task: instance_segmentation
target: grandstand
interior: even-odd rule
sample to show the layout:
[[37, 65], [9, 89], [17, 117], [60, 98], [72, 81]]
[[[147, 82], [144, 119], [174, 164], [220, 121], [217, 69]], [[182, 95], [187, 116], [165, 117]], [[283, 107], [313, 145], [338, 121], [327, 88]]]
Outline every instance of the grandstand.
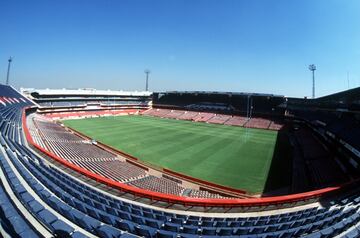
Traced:
[[[31, 95], [29, 100], [10, 86], [0, 85], [0, 141], [1, 145], [0, 168], [0, 234], [4, 237], [194, 237], [339, 237], [360, 237], [360, 193], [358, 189], [359, 161], [359, 126], [357, 110], [353, 110], [359, 102], [359, 91], [343, 92], [340, 97], [349, 99], [341, 104], [341, 110], [336, 110], [339, 95], [329, 96], [324, 99], [312, 100], [286, 99], [282, 96], [250, 94], [183, 92], [153, 93], [152, 104], [130, 107], [120, 99], [114, 108], [90, 103], [78, 98], [76, 103], [66, 104], [76, 96], [83, 97], [82, 93], [73, 91], [69, 94], [64, 90], [58, 90], [57, 99], [62, 98], [63, 103], [45, 102], [46, 94]], [[233, 125], [239, 127], [259, 127], [266, 130], [275, 130], [281, 132], [288, 128], [289, 140], [294, 149], [293, 177], [305, 178], [306, 184], [293, 183], [294, 190], [286, 195], [280, 196], [249, 197], [237, 190], [195, 180], [189, 176], [148, 166], [125, 152], [116, 150], [63, 126], [54, 120], [53, 113], [57, 113], [55, 118], [82, 117], [85, 111], [87, 117], [110, 115], [112, 110], [121, 110], [122, 114], [135, 113], [156, 118], [168, 116], [169, 120], [189, 120], [200, 123]], [[101, 94], [97, 100], [102, 101], [110, 95]]]
[[[50, 89], [30, 89], [22, 88], [20, 91], [38, 105], [38, 112], [50, 112], [56, 118], [64, 116], [67, 117], [71, 116], [76, 117], [81, 116], [83, 117], [95, 115], [118, 115], [122, 114], [124, 110], [128, 110], [133, 109], [135, 113], [138, 110], [146, 109], [151, 100], [151, 96], [149, 92], [138, 92], [116, 91], [107, 90], [85, 89], [75, 89], [71, 90], [67, 89], [56, 90]], [[67, 116], [62, 114], [67, 113]]]

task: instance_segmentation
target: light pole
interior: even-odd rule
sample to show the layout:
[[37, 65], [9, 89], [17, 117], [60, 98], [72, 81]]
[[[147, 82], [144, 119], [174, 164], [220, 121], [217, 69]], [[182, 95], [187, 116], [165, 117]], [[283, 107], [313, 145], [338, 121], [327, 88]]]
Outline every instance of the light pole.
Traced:
[[8, 67], [7, 72], [6, 85], [9, 85], [9, 78], [11, 65], [12, 59], [12, 58], [11, 56], [8, 60]]
[[144, 71], [146, 75], [146, 85], [145, 90], [148, 91], [148, 83], [149, 75], [151, 71], [148, 69], [147, 69]]
[[309, 70], [312, 71], [312, 97], [314, 100], [315, 96], [315, 72], [316, 68], [315, 64], [311, 64], [310, 66], [309, 64]]

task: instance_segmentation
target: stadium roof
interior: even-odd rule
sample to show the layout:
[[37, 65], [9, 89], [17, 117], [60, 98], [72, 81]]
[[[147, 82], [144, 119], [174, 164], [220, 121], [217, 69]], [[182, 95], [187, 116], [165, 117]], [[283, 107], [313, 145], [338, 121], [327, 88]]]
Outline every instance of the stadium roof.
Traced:
[[321, 97], [316, 99], [316, 101], [321, 102], [335, 102], [348, 104], [351, 103], [359, 103], [360, 101], [360, 87], [358, 87], [348, 90], [347, 90], [329, 95]]
[[261, 93], [255, 93], [237, 92], [227, 92], [209, 91], [168, 91], [164, 92], [156, 92], [159, 93], [165, 93], [184, 94], [218, 94], [225, 95], [223, 94], [234, 95], [243, 95], [260, 96], [279, 97], [284, 97], [284, 95], [269, 94]]
[[36, 93], [40, 95], [57, 95], [72, 96], [70, 95], [83, 96], [87, 95], [96, 96], [101, 96], [105, 95], [112, 96], [149, 96], [153, 93], [152, 92], [146, 91], [126, 91], [118, 90], [120, 91], [112, 90], [98, 90], [90, 88], [70, 89], [41, 89], [25, 88], [21, 88], [20, 91], [29, 94]]

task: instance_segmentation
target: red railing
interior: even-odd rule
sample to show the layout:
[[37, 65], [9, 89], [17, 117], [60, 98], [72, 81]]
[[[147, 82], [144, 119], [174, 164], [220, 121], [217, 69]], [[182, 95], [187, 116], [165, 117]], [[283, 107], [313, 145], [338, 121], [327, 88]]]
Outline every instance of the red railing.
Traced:
[[181, 204], [187, 206], [218, 207], [254, 206], [259, 206], [278, 205], [288, 203], [294, 203], [319, 198], [327, 194], [340, 190], [343, 186], [335, 186], [307, 192], [295, 194], [281, 196], [257, 198], [233, 199], [213, 199], [195, 198], [185, 197], [161, 193], [138, 188], [100, 176], [73, 164], [40, 147], [35, 143], [30, 135], [26, 122], [26, 112], [28, 108], [24, 108], [22, 116], [22, 126], [28, 143], [46, 155], [58, 162], [77, 172], [106, 185], [134, 195], [140, 197], [144, 197], [152, 200], [163, 201], [172, 204]]

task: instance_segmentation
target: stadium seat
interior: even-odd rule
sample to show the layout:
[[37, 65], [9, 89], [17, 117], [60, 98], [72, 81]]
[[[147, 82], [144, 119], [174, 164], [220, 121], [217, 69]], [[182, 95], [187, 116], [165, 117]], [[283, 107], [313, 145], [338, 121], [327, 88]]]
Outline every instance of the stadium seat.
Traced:
[[163, 228], [163, 229], [167, 231], [178, 232], [180, 227], [180, 226], [181, 225], [172, 223], [166, 222]]
[[174, 238], [177, 236], [172, 232], [167, 231], [159, 230], [156, 235], [157, 238]]
[[223, 236], [231, 236], [233, 233], [233, 229], [229, 228], [220, 228], [217, 233], [218, 235]]
[[196, 226], [192, 226], [184, 225], [182, 229], [182, 233], [191, 234], [198, 234], [198, 228]]
[[33, 212], [36, 214], [37, 213], [38, 213], [44, 209], [44, 207], [37, 201], [35, 200], [33, 200], [29, 202], [28, 205], [32, 211]]
[[[54, 231], [54, 233], [58, 234], [58, 235], [58, 237], [66, 236], [66, 235], [70, 236], [70, 235], [74, 230], [74, 228], [73, 228], [63, 221], [62, 220], [58, 220], [54, 222], [51, 225]], [[60, 234], [61, 232], [61, 235], [59, 235]]]
[[138, 226], [136, 226], [135, 229], [135, 234], [136, 234], [143, 237], [150, 238], [154, 237], [157, 231], [157, 229], [154, 229], [154, 228], [142, 225]]
[[204, 235], [208, 236], [211, 235], [216, 235], [216, 231], [218, 231], [214, 228], [204, 228], [201, 230], [201, 234]]
[[75, 232], [70, 236], [73, 238], [86, 238], [88, 237], [80, 232], [77, 231]]
[[115, 227], [120, 228], [118, 229], [126, 231], [130, 232], [134, 232], [134, 224], [128, 221], [122, 220], [117, 219], [115, 222]]
[[49, 226], [51, 225], [51, 223], [55, 222], [57, 219], [57, 217], [47, 210], [45, 209], [41, 211], [37, 214], [42, 221]]
[[111, 226], [107, 225], [102, 225], [98, 227], [97, 226], [96, 231], [97, 235], [102, 238], [117, 238], [121, 236], [121, 231]]

